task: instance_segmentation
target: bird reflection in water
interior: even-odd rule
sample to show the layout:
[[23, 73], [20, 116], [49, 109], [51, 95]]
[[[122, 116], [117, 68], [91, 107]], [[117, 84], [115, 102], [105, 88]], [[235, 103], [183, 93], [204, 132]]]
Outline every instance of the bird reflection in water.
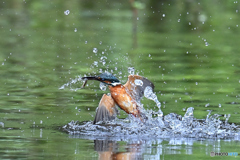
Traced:
[[99, 156], [99, 160], [119, 160], [136, 159], [140, 159], [142, 158], [141, 149], [141, 144], [128, 144], [126, 149], [124, 150], [126, 151], [119, 151], [119, 143], [115, 142], [117, 141], [105, 140], [94, 140], [94, 147], [95, 151], [97, 151]]

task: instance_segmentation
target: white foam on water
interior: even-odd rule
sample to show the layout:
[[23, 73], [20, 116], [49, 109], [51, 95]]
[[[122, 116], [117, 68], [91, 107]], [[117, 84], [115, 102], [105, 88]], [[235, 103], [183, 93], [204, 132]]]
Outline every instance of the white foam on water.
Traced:
[[240, 127], [234, 124], [231, 124], [220, 120], [216, 114], [213, 115], [212, 116], [210, 110], [205, 119], [196, 119], [193, 114], [194, 108], [190, 106], [187, 110], [184, 116], [173, 113], [166, 115], [162, 118], [158, 116], [156, 117], [153, 116], [153, 112], [148, 111], [149, 114], [146, 114], [146, 120], [143, 122], [139, 121], [138, 119], [131, 115], [130, 115], [125, 119], [117, 119], [110, 122], [101, 123], [95, 126], [91, 121], [82, 123], [82, 124], [73, 121], [62, 127], [64, 128], [62, 129], [72, 135], [92, 136], [103, 137], [114, 137], [129, 138], [137, 136], [137, 137], [148, 138], [152, 137], [157, 138], [188, 137], [186, 138], [231, 138], [240, 139]]

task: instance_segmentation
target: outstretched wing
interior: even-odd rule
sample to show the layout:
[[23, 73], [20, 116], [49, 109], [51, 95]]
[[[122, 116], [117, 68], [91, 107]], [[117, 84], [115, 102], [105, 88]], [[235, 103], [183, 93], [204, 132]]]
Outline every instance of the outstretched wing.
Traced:
[[115, 116], [116, 118], [118, 112], [116, 103], [114, 101], [112, 97], [110, 96], [106, 96], [108, 95], [104, 94], [100, 102], [96, 113], [95, 118], [93, 122], [93, 124], [95, 124], [100, 121], [109, 121], [115, 119]]
[[141, 76], [135, 75], [130, 75], [129, 74], [128, 79], [127, 83], [124, 86], [128, 91], [132, 98], [136, 100], [138, 103], [144, 95], [144, 91], [146, 87], [150, 86], [152, 89], [153, 91], [154, 89], [154, 84], [149, 80], [148, 79]]

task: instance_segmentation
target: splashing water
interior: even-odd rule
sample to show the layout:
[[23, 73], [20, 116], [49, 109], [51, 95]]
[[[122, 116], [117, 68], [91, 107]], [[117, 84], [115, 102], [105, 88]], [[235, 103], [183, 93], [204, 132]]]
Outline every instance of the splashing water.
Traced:
[[133, 67], [128, 67], [128, 72], [130, 75], [134, 75], [135, 73], [135, 68]]
[[158, 100], [158, 99], [155, 93], [153, 93], [153, 91], [151, 87], [149, 86], [147, 86], [144, 91], [144, 96], [148, 99], [153, 100], [157, 105], [157, 106], [159, 109], [160, 111], [161, 104]]
[[68, 10], [64, 11], [65, 16], [66, 15], [69, 15], [71, 13], [69, 12], [71, 11]]
[[[144, 91], [144, 96], [148, 99], [153, 100], [156, 104], [159, 110], [156, 112], [152, 110], [142, 110], [145, 116], [143, 123], [137, 118], [131, 115], [130, 115], [125, 119], [120, 119], [116, 118], [115, 120], [108, 122], [101, 122], [97, 125], [93, 125], [92, 121], [84, 122], [73, 121], [62, 127], [62, 130], [72, 135], [83, 136], [88, 139], [103, 139], [107, 137], [109, 139], [119, 139], [123, 140], [135, 138], [137, 137], [142, 139], [165, 138], [171, 138], [175, 137], [186, 138], [229, 138], [240, 139], [240, 126], [233, 124], [228, 123], [229, 117], [230, 119], [230, 114], [224, 114], [225, 121], [222, 121], [219, 119], [220, 115], [216, 114], [212, 115], [210, 109], [205, 119], [196, 119], [194, 116], [194, 108], [192, 107], [187, 108], [185, 115], [183, 116], [173, 113], [164, 116], [161, 110], [161, 104], [158, 100], [156, 95], [151, 87], [147, 86]], [[72, 84], [82, 81], [81, 77], [79, 76], [67, 83], [60, 87], [59, 89], [64, 89]], [[134, 81], [135, 85], [139, 86], [143, 86], [143, 81], [138, 79]], [[105, 91], [107, 87], [105, 83], [100, 83], [100, 89]], [[142, 107], [142, 104], [138, 105]], [[76, 88], [76, 90], [80, 88]]]
[[[153, 92], [151, 87], [146, 87], [144, 94], [145, 97], [152, 100], [156, 102], [156, 103], [159, 108], [158, 113], [151, 110], [143, 110], [145, 116], [143, 122], [139, 121], [139, 119], [131, 115], [130, 115], [125, 119], [120, 119], [116, 118], [115, 120], [107, 122], [98, 123], [98, 125], [94, 125], [92, 121], [79, 123], [78, 121], [75, 122], [73, 121], [62, 127], [63, 130], [71, 135], [76, 135], [83, 136], [88, 139], [96, 138], [101, 139], [108, 137], [108, 139], [129, 139], [138, 137], [142, 139], [157, 138], [170, 138], [174, 137], [185, 138], [229, 138], [240, 139], [240, 127], [234, 124], [229, 124], [228, 119], [230, 118], [230, 114], [224, 116], [226, 121], [221, 121], [218, 114], [211, 115], [211, 111], [209, 111], [205, 119], [196, 119], [194, 116], [194, 108], [192, 107], [187, 108], [185, 115], [183, 116], [173, 113], [163, 116], [163, 113], [160, 108], [162, 104], [157, 100], [157, 96]], [[104, 83], [100, 84], [100, 88], [104, 90], [106, 87]], [[64, 88], [65, 86], [60, 87]]]
[[143, 84], [142, 80], [136, 79], [135, 78], [134, 83], [139, 86], [143, 86]]
[[97, 53], [98, 51], [98, 49], [97, 48], [93, 48], [93, 53]]
[[102, 91], [106, 91], [107, 87], [107, 84], [100, 82], [100, 85], [99, 86]]
[[[75, 84], [80, 81], [82, 82], [82, 79], [81, 78], [83, 77], [79, 76], [77, 77], [74, 79], [73, 79], [69, 82], [61, 86], [59, 89], [64, 89], [69, 86], [71, 87], [72, 84]], [[75, 91], [81, 88], [76, 88], [74, 89], [70, 89]]]
[[[187, 108], [185, 115], [183, 116], [173, 113], [163, 116], [163, 113], [160, 108], [161, 104], [158, 100], [151, 87], [146, 87], [144, 92], [144, 96], [149, 99], [154, 101], [157, 105], [159, 109], [157, 113], [151, 110], [143, 110], [145, 117], [143, 122], [139, 121], [139, 119], [131, 115], [130, 115], [125, 119], [120, 119], [116, 118], [115, 120], [109, 122], [99, 123], [95, 125], [90, 121], [81, 123], [77, 121], [75, 122], [73, 121], [62, 127], [63, 131], [67, 132], [71, 135], [76, 135], [83, 136], [88, 139], [103, 139], [104, 137], [108, 137], [108, 139], [129, 139], [138, 137], [142, 139], [157, 138], [170, 138], [174, 137], [187, 138], [229, 138], [240, 139], [240, 127], [234, 124], [229, 124], [228, 119], [230, 118], [230, 114], [224, 116], [225, 120], [224, 122], [219, 119], [219, 115], [215, 114], [211, 116], [211, 111], [208, 111], [206, 118], [201, 120], [194, 118], [194, 108], [192, 107]], [[100, 82], [100, 87], [103, 91], [106, 89], [106, 84]], [[136, 85], [140, 85], [142, 84], [141, 80], [135, 82]], [[76, 78], [74, 82], [77, 80]]]
[[89, 122], [83, 122], [81, 123], [73, 121], [64, 126], [63, 125], [63, 130], [67, 132], [71, 135], [77, 135], [86, 136], [91, 139], [92, 137], [102, 139], [105, 137], [116, 139], [129, 139], [137, 137], [143, 139], [166, 138], [178, 137], [197, 138], [231, 138], [240, 139], [240, 127], [234, 124], [224, 123], [218, 119], [216, 115], [211, 115], [210, 111], [205, 119], [201, 120], [194, 118], [193, 109], [195, 108], [191, 107], [187, 109], [187, 110], [184, 116], [173, 113], [167, 115], [162, 119], [158, 117], [153, 118], [151, 114], [147, 115], [147, 120], [144, 122], [137, 121], [136, 118], [130, 115], [125, 119], [117, 119], [107, 123], [97, 124], [99, 125], [93, 125], [91, 121]]

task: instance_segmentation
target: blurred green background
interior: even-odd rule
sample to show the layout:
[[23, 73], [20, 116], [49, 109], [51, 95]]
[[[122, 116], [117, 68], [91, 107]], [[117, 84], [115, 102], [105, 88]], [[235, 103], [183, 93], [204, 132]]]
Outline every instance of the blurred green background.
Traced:
[[[240, 120], [240, 97], [239, 25], [240, 19], [239, 12], [240, 6], [238, 1], [234, 0], [225, 1], [221, 0], [186, 0], [182, 1], [172, 0], [127, 1], [107, 0], [92, 1], [84, 0], [73, 0], [69, 1], [57, 0], [53, 1], [49, 0], [0, 0], [0, 107], [0, 123], [1, 159], [36, 159], [47, 158], [56, 159], [60, 158], [77, 159], [84, 158], [98, 158], [92, 140], [70, 139], [67, 134], [58, 130], [59, 126], [63, 126], [72, 120], [87, 121], [93, 120], [96, 108], [103, 93], [108, 91], [100, 91], [98, 82], [91, 82], [85, 89], [73, 91], [81, 86], [81, 82], [68, 86], [63, 90], [58, 89], [63, 85], [80, 76], [91, 75], [106, 71], [113, 72], [123, 83], [127, 81], [128, 67], [134, 67], [137, 73], [150, 79], [155, 85], [155, 91], [162, 104], [162, 110], [165, 115], [172, 112], [183, 115], [188, 107], [195, 107], [194, 117], [201, 119], [205, 118], [209, 110], [213, 110], [212, 114], [221, 114], [223, 119], [224, 114], [231, 114], [230, 122], [239, 124]], [[165, 155], [181, 155], [183, 160], [195, 153], [201, 158], [208, 158], [215, 145], [195, 142], [197, 143], [189, 146], [193, 151], [187, 154], [185, 145], [180, 145], [181, 152], [170, 152], [177, 148], [172, 147], [170, 151], [159, 144], [156, 146], [165, 149], [158, 157]], [[240, 142], [222, 142], [218, 150], [224, 148], [223, 152], [235, 152]], [[144, 108], [156, 110], [154, 102], [144, 99]], [[119, 143], [123, 148], [127, 143]], [[128, 116], [123, 113], [120, 118]]]

